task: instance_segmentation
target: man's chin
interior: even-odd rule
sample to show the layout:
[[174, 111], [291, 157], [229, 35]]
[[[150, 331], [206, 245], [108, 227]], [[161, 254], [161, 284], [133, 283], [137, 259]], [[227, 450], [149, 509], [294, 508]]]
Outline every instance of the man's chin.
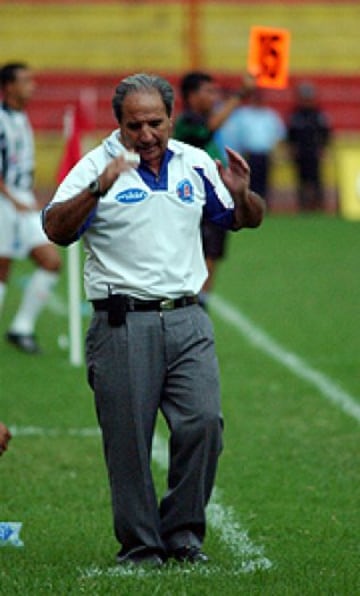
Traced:
[[151, 147], [153, 148], [139, 150], [138, 153], [139, 153], [142, 160], [146, 162], [153, 161], [161, 158], [161, 154], [158, 148], [159, 147]]

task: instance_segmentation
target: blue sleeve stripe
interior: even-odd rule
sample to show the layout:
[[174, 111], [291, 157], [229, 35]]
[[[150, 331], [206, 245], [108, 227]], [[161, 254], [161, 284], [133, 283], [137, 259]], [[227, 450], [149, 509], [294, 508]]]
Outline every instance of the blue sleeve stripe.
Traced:
[[204, 184], [206, 198], [206, 202], [204, 208], [204, 215], [213, 223], [225, 229], [229, 230], [233, 228], [234, 218], [234, 208], [226, 208], [222, 203], [213, 184], [206, 176], [202, 168], [195, 167], [195, 170], [201, 178]]
[[[97, 208], [95, 207], [90, 213], [85, 221], [74, 236], [66, 243], [66, 247], [71, 244], [80, 239], [90, 226], [96, 214]], [[47, 211], [53, 206], [50, 202], [49, 204], [44, 207], [41, 212], [41, 216], [42, 226], [45, 232], [45, 216]]]
[[91, 225], [92, 222], [95, 217], [97, 211], [97, 207], [95, 207], [90, 213], [84, 223], [79, 229], [76, 236], [78, 240], [83, 234], [84, 234]]

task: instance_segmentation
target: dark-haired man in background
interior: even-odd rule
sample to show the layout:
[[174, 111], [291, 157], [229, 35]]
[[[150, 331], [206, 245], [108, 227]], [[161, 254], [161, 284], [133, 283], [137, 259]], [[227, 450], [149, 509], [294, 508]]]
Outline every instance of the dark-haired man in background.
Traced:
[[0, 71], [0, 87], [2, 94], [2, 103], [0, 103], [0, 313], [3, 305], [12, 264], [14, 259], [31, 258], [36, 268], [25, 289], [22, 301], [6, 335], [6, 339], [23, 352], [34, 354], [41, 352], [35, 336], [35, 327], [39, 314], [46, 303], [53, 287], [57, 280], [61, 264], [57, 249], [48, 240], [41, 227], [40, 210], [33, 189], [34, 159], [34, 145], [32, 129], [25, 110], [33, 94], [35, 85], [31, 69], [25, 63], [17, 62], [4, 65]]
[[[244, 99], [255, 85], [256, 79], [250, 76], [245, 76], [241, 88], [225, 99], [221, 98], [219, 94], [219, 89], [214, 79], [210, 74], [199, 71], [193, 71], [186, 74], [180, 81], [180, 88], [183, 105], [183, 112], [176, 118], [173, 134], [174, 138], [205, 150], [214, 159], [222, 159], [223, 155], [214, 138], [215, 133], [235, 109], [241, 105]], [[210, 292], [213, 288], [217, 264], [226, 254], [226, 230], [213, 224], [205, 215], [202, 221], [202, 242], [208, 270], [208, 276], [199, 295], [199, 300], [202, 306], [206, 308]]]

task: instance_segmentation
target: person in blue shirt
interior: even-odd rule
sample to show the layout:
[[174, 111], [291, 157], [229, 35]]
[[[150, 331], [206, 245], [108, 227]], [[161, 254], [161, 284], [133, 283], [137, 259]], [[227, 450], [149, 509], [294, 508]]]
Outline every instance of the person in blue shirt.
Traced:
[[273, 152], [279, 143], [286, 138], [286, 127], [278, 112], [265, 104], [264, 90], [255, 86], [249, 94], [247, 103], [234, 110], [219, 130], [216, 141], [222, 149], [224, 154], [226, 145], [243, 155], [249, 165], [251, 173], [250, 182], [252, 189], [259, 194], [269, 203], [269, 181]]

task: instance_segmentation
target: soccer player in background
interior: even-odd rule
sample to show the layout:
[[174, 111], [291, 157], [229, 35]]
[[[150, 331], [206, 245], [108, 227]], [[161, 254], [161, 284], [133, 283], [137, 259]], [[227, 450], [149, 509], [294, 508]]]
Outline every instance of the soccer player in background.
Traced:
[[6, 335], [6, 340], [24, 352], [33, 354], [41, 352], [34, 333], [37, 319], [48, 298], [58, 278], [61, 262], [58, 252], [55, 246], [49, 242], [42, 229], [38, 205], [33, 189], [34, 153], [33, 132], [25, 109], [34, 92], [35, 84], [31, 70], [24, 62], [5, 64], [0, 71], [0, 86], [2, 93], [2, 103], [0, 103], [0, 313], [4, 302], [13, 259], [30, 257], [34, 263], [36, 269], [25, 289], [22, 301]]

